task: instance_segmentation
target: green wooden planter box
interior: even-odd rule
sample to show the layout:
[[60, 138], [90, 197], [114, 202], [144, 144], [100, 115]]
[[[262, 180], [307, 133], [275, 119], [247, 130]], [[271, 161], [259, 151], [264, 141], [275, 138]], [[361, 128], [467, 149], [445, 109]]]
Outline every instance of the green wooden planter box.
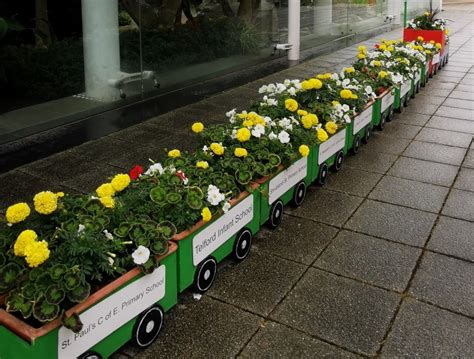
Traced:
[[387, 120], [391, 120], [393, 114], [394, 108], [395, 93], [395, 89], [390, 88], [380, 95], [377, 98], [374, 105], [373, 118], [373, 127], [376, 127], [380, 129], [383, 129]]
[[346, 144], [347, 152], [352, 149], [356, 153], [357, 153], [362, 141], [366, 143], [371, 135], [373, 124], [373, 119], [375, 108], [375, 100], [367, 105], [365, 109], [359, 114], [355, 116], [351, 123], [347, 124]]
[[[260, 193], [257, 189], [252, 193], [244, 192], [233, 202], [232, 207], [228, 212], [214, 219], [208, 223], [201, 221], [189, 230], [178, 234], [172, 239], [178, 246], [177, 253], [178, 291], [182, 292], [193, 284], [195, 291], [203, 293], [209, 289], [215, 277], [218, 263], [231, 254], [238, 260], [244, 259], [251, 247], [251, 237], [260, 229]], [[255, 190], [259, 185], [255, 185]]]
[[395, 88], [395, 92], [394, 109], [399, 110], [397, 111], [401, 112], [404, 105], [406, 105], [411, 95], [411, 80], [406, 80], [399, 86]]
[[132, 338], [140, 346], [146, 346], [155, 339], [161, 329], [164, 313], [177, 304], [177, 274], [176, 269], [177, 249], [175, 243], [170, 243], [169, 253], [159, 258], [159, 265], [153, 273], [144, 275], [137, 267], [94, 293], [84, 302], [77, 305], [69, 310], [69, 314], [78, 313], [83, 325], [82, 330], [78, 333], [63, 327], [58, 319], [39, 328], [32, 327], [0, 308], [0, 358], [11, 359], [17, 359], [73, 358], [97, 354], [107, 358]]

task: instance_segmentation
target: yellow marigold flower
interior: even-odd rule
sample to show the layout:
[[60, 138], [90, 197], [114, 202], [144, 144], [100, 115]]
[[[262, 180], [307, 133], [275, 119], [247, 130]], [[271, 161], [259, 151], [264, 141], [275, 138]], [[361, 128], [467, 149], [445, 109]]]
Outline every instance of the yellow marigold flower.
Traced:
[[316, 114], [309, 114], [305, 116], [303, 116], [310, 120], [312, 125], [314, 126], [318, 124], [319, 122], [319, 120]]
[[379, 50], [383, 51], [387, 50], [387, 46], [384, 44], [380, 44], [379, 46]]
[[124, 190], [130, 184], [131, 180], [129, 175], [127, 174], [118, 174], [112, 179], [111, 184], [113, 188], [116, 192], [120, 192]]
[[352, 94], [351, 97], [351, 99], [358, 99], [358, 95], [354, 94]]
[[430, 42], [429, 43], [433, 45], [435, 44], [435, 41], [434, 40], [430, 40]]
[[33, 242], [35, 242], [38, 237], [35, 231], [31, 230], [23, 230], [18, 236], [14, 244], [14, 254], [17, 256], [25, 256], [25, 247]]
[[308, 81], [310, 82], [313, 89], [319, 89], [321, 88], [323, 84], [319, 79], [313, 78]]
[[210, 166], [209, 165], [207, 161], [199, 161], [196, 163], [196, 167], [199, 168], [206, 169]]
[[175, 149], [168, 151], [168, 157], [175, 158], [180, 157], [181, 155], [181, 154], [180, 150], [176, 149]]
[[309, 154], [310, 150], [308, 146], [306, 145], [300, 145], [299, 148], [299, 153], [300, 153], [302, 157], [307, 157]]
[[418, 36], [417, 39], [418, 41], [423, 42], [424, 42], [424, 38], [422, 36]]
[[286, 99], [285, 102], [285, 108], [290, 111], [293, 112], [297, 111], [298, 107], [298, 104], [296, 100], [292, 99]]
[[109, 196], [104, 196], [106, 197], [102, 197], [99, 199], [102, 205], [107, 208], [114, 208], [115, 206], [115, 201], [113, 197]]
[[330, 73], [326, 73], [322, 76], [324, 76], [324, 79], [331, 79], [332, 78], [332, 74]]
[[430, 12], [426, 12], [425, 11], [424, 16], [429, 16], [430, 14]]
[[359, 59], [365, 59], [366, 56], [364, 55], [366, 54], [360, 53], [357, 55], [358, 60]]
[[325, 79], [325, 75], [323, 74], [319, 74], [315, 76], [317, 77], [315, 78], [320, 79]]
[[212, 218], [212, 214], [208, 207], [204, 207], [201, 212], [201, 215], [204, 222], [207, 222], [211, 220]]
[[213, 152], [214, 154], [219, 155], [223, 155], [224, 153], [224, 149], [222, 145], [218, 143], [211, 143], [210, 148]]
[[304, 110], [298, 109], [297, 112], [298, 115], [303, 116], [308, 114], [308, 112]]
[[249, 119], [245, 119], [247, 120], [243, 121], [242, 125], [246, 127], [252, 127], [253, 125], [253, 121]]
[[310, 129], [313, 125], [311, 120], [312, 119], [308, 117], [308, 115], [301, 117], [301, 122], [304, 128], [306, 129]]
[[103, 184], [96, 189], [96, 192], [99, 198], [106, 197], [110, 197], [114, 196], [116, 191], [115, 190], [111, 183], [106, 183], [104, 184]]
[[204, 127], [203, 123], [199, 122], [195, 122], [192, 126], [192, 131], [195, 133], [199, 133], [203, 131], [204, 129]]
[[43, 240], [42, 241], [36, 242], [37, 241], [32, 242], [25, 247], [25, 258], [27, 263], [29, 267], [33, 268], [37, 267], [42, 264], [48, 259], [50, 255], [50, 251], [48, 248], [48, 243]]
[[325, 126], [325, 130], [331, 135], [335, 134], [338, 128], [337, 124], [336, 123], [332, 121], [328, 121]]
[[260, 116], [258, 115], [253, 118], [253, 124], [256, 125], [260, 124], [261, 125], [265, 125], [265, 120]]
[[349, 68], [345, 68], [344, 71], [346, 73], [351, 73], [355, 72], [355, 71], [354, 67], [347, 67]]
[[435, 44], [436, 48], [440, 50], [442, 47], [441, 43], [437, 43]]
[[248, 151], [244, 148], [236, 148], [234, 151], [234, 155], [237, 157], [246, 157], [248, 155]]
[[444, 31], [445, 35], [448, 35], [449, 33], [448, 27], [447, 29], [446, 27]]
[[362, 45], [360, 46], [358, 46], [358, 51], [361, 53], [366, 53], [367, 49], [366, 46]]
[[318, 140], [321, 142], [323, 142], [327, 140], [328, 139], [328, 135], [326, 131], [323, 128], [319, 128], [317, 131], [316, 135]]
[[237, 130], [236, 137], [238, 141], [243, 142], [247, 141], [249, 140], [251, 136], [251, 132], [246, 128], [245, 127], [243, 128], [239, 128], [241, 129]]
[[29, 205], [26, 203], [22, 202], [8, 207], [6, 213], [6, 218], [7, 222], [11, 224], [15, 224], [24, 221], [29, 215], [31, 211]]
[[375, 60], [374, 59], [373, 64], [375, 67], [380, 67], [381, 65], [381, 61]]
[[336, 101], [332, 101], [332, 105], [335, 107], [341, 104], [339, 103], [341, 102]]
[[50, 191], [42, 191], [34, 196], [33, 200], [35, 209], [38, 213], [46, 215], [53, 213], [57, 208], [58, 196], [54, 193]]
[[378, 78], [379, 76], [382, 80], [383, 79], [388, 75], [386, 71], [380, 71], [378, 75]]
[[428, 56], [429, 55], [432, 53], [430, 50], [425, 50], [425, 52]]
[[392, 46], [388, 46], [387, 49], [389, 52], [393, 52], [394, 51], [394, 47]]
[[57, 192], [56, 195], [58, 198], [61, 198], [65, 196], [64, 192]]
[[247, 118], [248, 114], [246, 113], [239, 113], [238, 116], [240, 119], [244, 119]]
[[340, 97], [344, 99], [349, 99], [351, 98], [353, 94], [351, 90], [347, 89], [344, 89], [340, 91]]
[[301, 84], [302, 89], [308, 91], [306, 90], [310, 90], [313, 89], [312, 84], [309, 80], [304, 80], [306, 81], [302, 81]]

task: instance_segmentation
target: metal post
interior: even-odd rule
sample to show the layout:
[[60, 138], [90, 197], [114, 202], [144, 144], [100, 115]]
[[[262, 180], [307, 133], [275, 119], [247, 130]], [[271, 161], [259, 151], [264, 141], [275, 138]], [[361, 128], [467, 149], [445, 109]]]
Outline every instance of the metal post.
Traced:
[[408, 17], [407, 8], [407, 2], [409, 1], [405, 0], [404, 1], [404, 8], [403, 27], [406, 28], [407, 24], [407, 15]]
[[300, 58], [300, 0], [288, 0], [288, 43], [292, 46], [288, 53], [288, 60], [292, 63], [297, 63]]

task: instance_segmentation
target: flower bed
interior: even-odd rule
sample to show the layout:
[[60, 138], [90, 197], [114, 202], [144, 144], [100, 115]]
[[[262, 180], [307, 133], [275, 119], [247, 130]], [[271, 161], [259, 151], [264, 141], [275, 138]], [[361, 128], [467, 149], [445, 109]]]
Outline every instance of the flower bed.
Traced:
[[[416, 42], [383, 41], [370, 51], [361, 45], [355, 64], [337, 73], [320, 74], [304, 81], [292, 80], [263, 86], [259, 91], [263, 98], [247, 111], [232, 110], [227, 113], [228, 123], [206, 128], [200, 121], [193, 124], [192, 129], [201, 139], [201, 146], [192, 153], [171, 149], [164, 163], [152, 163], [146, 171], [138, 165], [127, 174], [116, 175], [90, 195], [70, 196], [62, 193], [42, 192], [34, 197], [33, 204], [19, 203], [9, 207], [6, 214], [7, 226], [0, 228], [0, 290], [3, 294], [0, 309], [0, 357], [39, 357], [56, 353], [59, 358], [92, 353], [107, 356], [131, 338], [140, 347], [150, 344], [159, 332], [164, 312], [175, 304], [177, 293], [190, 288], [202, 293], [209, 289], [215, 277], [218, 262], [230, 255], [237, 261], [245, 259], [250, 251], [253, 236], [264, 223], [274, 229], [280, 224], [284, 206], [291, 202], [297, 206], [302, 204], [308, 186], [315, 181], [321, 185], [325, 184], [330, 167], [339, 171], [349, 151], [357, 153], [362, 142], [368, 142], [373, 127], [382, 129], [396, 107], [402, 109], [423, 78], [428, 60], [439, 52], [438, 47], [417, 40]], [[135, 309], [126, 315], [114, 310], [118, 295], [120, 307], [128, 307], [127, 295]], [[146, 302], [140, 292], [157, 289], [161, 294]], [[151, 320], [159, 331], [143, 332], [143, 323]], [[90, 321], [108, 315], [108, 326]], [[103, 315], [104, 307], [113, 311]], [[92, 330], [94, 326], [108, 329]]]

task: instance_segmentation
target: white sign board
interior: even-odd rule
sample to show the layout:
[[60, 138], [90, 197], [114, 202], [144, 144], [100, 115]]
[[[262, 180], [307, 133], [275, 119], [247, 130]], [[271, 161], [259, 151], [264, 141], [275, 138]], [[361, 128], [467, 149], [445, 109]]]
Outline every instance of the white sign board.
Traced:
[[429, 66], [428, 62], [425, 66], [426, 71], [425, 72], [425, 76], [428, 77], [429, 71]]
[[434, 55], [432, 60], [432, 64], [434, 65], [440, 62], [440, 55], [439, 53], [435, 55]]
[[318, 165], [322, 164], [325, 161], [340, 150], [344, 148], [345, 143], [346, 129], [344, 129], [339, 132], [326, 141], [320, 144], [319, 148], [318, 161]]
[[419, 71], [415, 73], [415, 83], [418, 83], [421, 79], [421, 71]]
[[254, 211], [253, 202], [253, 196], [249, 195], [226, 213], [219, 218], [204, 229], [193, 238], [193, 263], [195, 266], [212, 253], [252, 220]]
[[163, 264], [150, 274], [146, 275], [123, 288], [86, 311], [80, 314], [80, 318], [83, 324], [81, 332], [75, 333], [71, 330], [64, 327], [60, 328], [58, 334], [58, 359], [64, 359], [75, 358], [82, 354], [115, 331], [117, 329], [148, 308], [164, 297], [165, 293], [165, 276], [166, 270]]
[[391, 91], [383, 97], [382, 98], [382, 112], [385, 112], [386, 109], [393, 105], [393, 101], [395, 101], [395, 97], [392, 93]]
[[405, 81], [401, 86], [400, 93], [401, 91], [401, 97], [405, 96], [408, 92], [410, 89], [411, 85], [411, 81]]
[[373, 110], [373, 106], [371, 105], [370, 107], [365, 110], [360, 114], [356, 116], [353, 122], [353, 134], [354, 134], [358, 133], [361, 129], [368, 125], [372, 120]]
[[271, 204], [290, 189], [301, 180], [306, 177], [307, 173], [307, 157], [303, 157], [297, 161], [292, 165], [285, 170], [280, 173], [271, 180], [269, 184], [269, 204]]

